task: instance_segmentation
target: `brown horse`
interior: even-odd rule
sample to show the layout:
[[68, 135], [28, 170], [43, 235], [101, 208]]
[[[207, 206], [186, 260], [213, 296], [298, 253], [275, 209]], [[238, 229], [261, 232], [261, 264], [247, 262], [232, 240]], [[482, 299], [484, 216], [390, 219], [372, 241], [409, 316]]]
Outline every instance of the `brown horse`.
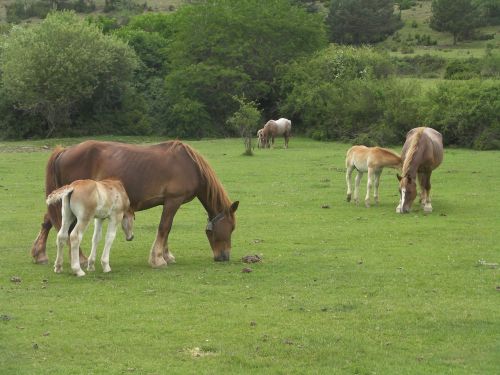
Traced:
[[411, 130], [407, 133], [406, 140], [403, 147], [401, 156], [403, 163], [402, 176], [397, 176], [400, 182], [400, 202], [396, 209], [397, 213], [408, 213], [417, 194], [417, 190], [416, 183], [418, 174], [418, 179], [421, 190], [421, 203], [425, 212], [430, 213], [432, 209], [430, 194], [431, 185], [430, 180], [432, 171], [440, 165], [443, 159], [443, 152], [442, 135], [434, 129], [426, 127], [419, 127]]
[[378, 147], [367, 147], [362, 145], [358, 145], [350, 148], [347, 152], [345, 161], [346, 165], [347, 201], [350, 202], [352, 193], [351, 182], [351, 178], [352, 172], [356, 169], [357, 173], [354, 190], [354, 201], [358, 205], [359, 186], [364, 172], [368, 172], [367, 189], [365, 199], [365, 206], [370, 207], [370, 191], [373, 184], [374, 186], [374, 200], [377, 205], [379, 198], [378, 192], [380, 177], [384, 167], [401, 168], [401, 157], [389, 149]]
[[[113, 142], [87, 141], [66, 149], [59, 148], [54, 151], [49, 159], [46, 170], [46, 196], [55, 189], [79, 179], [89, 179], [98, 180], [113, 178], [121, 180], [130, 199], [130, 208], [134, 211], [140, 211], [163, 204], [163, 210], [156, 237], [150, 253], [149, 264], [155, 268], [162, 267], [175, 260], [168, 248], [168, 237], [173, 221], [174, 216], [181, 205], [197, 197], [207, 212], [209, 220], [205, 231], [216, 261], [226, 261], [230, 259], [231, 243], [231, 235], [235, 227], [235, 212], [240, 202], [231, 203], [226, 192], [212, 168], [202, 156], [190, 146], [178, 141], [172, 141], [146, 147]], [[61, 225], [61, 208], [51, 204], [46, 214], [40, 231], [32, 249], [32, 256], [36, 263], [47, 263], [46, 240], [52, 225], [59, 229]]]

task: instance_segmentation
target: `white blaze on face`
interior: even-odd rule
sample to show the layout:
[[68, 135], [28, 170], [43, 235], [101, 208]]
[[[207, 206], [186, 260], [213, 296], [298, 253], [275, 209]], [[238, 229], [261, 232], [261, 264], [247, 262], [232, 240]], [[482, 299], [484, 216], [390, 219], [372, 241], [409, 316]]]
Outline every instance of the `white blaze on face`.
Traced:
[[400, 208], [400, 212], [403, 213], [403, 208], [405, 200], [406, 188], [402, 188], [401, 191], [401, 195]]

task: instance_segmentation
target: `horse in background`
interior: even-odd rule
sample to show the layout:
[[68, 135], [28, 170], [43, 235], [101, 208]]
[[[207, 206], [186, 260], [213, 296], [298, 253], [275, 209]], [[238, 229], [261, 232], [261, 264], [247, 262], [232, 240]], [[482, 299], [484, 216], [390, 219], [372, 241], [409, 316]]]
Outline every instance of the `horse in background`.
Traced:
[[264, 128], [257, 130], [257, 146], [259, 149], [262, 148], [266, 148], [267, 145], [266, 144], [264, 141], [264, 136], [263, 131], [264, 133]]
[[104, 248], [101, 260], [104, 273], [110, 272], [109, 260], [110, 250], [116, 234], [117, 228], [120, 222], [128, 242], [133, 239], [133, 229], [134, 213], [130, 209], [130, 202], [121, 181], [109, 179], [100, 181], [87, 180], [77, 180], [54, 191], [47, 197], [46, 202], [48, 206], [52, 205], [60, 201], [62, 202], [62, 220], [61, 227], [57, 235], [57, 255], [54, 267], [56, 273], [62, 273], [64, 243], [68, 241], [68, 231], [76, 218], [76, 223], [69, 236], [70, 241], [71, 269], [78, 276], [84, 276], [85, 272], [81, 269], [79, 255], [79, 248], [85, 231], [91, 219], [95, 219], [94, 233], [92, 240], [92, 249], [89, 258], [87, 270], [91, 271], [95, 270], [96, 250], [101, 237], [103, 220], [109, 219]]
[[288, 144], [291, 133], [291, 121], [285, 118], [281, 118], [277, 120], [269, 120], [265, 125], [262, 132], [262, 143], [265, 147], [269, 148], [271, 145], [274, 146], [274, 141], [276, 136], [283, 135], [285, 142], [285, 148], [288, 148]]
[[426, 214], [432, 212], [432, 208], [430, 194], [431, 185], [430, 181], [432, 172], [435, 169], [442, 163], [443, 157], [443, 150], [442, 135], [434, 129], [427, 127], [419, 127], [411, 130], [407, 133], [406, 140], [403, 146], [401, 157], [403, 164], [401, 176], [397, 175], [399, 182], [400, 202], [396, 209], [396, 213], [408, 213], [417, 194], [417, 185], [416, 187], [417, 175], [421, 191], [420, 201]]
[[401, 157], [391, 150], [379, 147], [367, 147], [362, 145], [358, 145], [350, 148], [347, 152], [345, 161], [346, 165], [347, 201], [350, 202], [352, 193], [351, 180], [351, 176], [354, 170], [357, 169], [357, 175], [355, 180], [354, 195], [354, 201], [358, 205], [359, 186], [364, 172], [368, 172], [367, 189], [365, 199], [365, 206], [370, 208], [370, 189], [374, 186], [373, 194], [375, 203], [378, 204], [379, 200], [379, 189], [380, 177], [384, 167], [401, 168]]
[[[231, 236], [236, 224], [235, 212], [238, 207], [239, 201], [231, 202], [223, 186], [212, 168], [201, 154], [185, 143], [178, 141], [171, 141], [149, 146], [141, 146], [115, 142], [87, 141], [66, 149], [58, 148], [52, 153], [47, 164], [45, 187], [47, 195], [57, 188], [79, 179], [103, 180], [109, 178], [120, 179], [129, 197], [131, 209], [135, 212], [163, 205], [163, 209], [155, 240], [150, 252], [149, 263], [153, 268], [159, 268], [176, 261], [168, 247], [168, 238], [175, 214], [181, 205], [198, 198], [208, 214], [208, 222], [205, 232], [211, 247], [215, 261], [229, 261], [231, 249]], [[47, 238], [51, 227], [61, 228], [61, 212], [57, 205], [50, 205], [46, 214], [39, 233], [31, 250], [31, 255], [36, 263], [47, 264], [46, 245]], [[84, 255], [80, 252], [81, 262], [86, 262]]]

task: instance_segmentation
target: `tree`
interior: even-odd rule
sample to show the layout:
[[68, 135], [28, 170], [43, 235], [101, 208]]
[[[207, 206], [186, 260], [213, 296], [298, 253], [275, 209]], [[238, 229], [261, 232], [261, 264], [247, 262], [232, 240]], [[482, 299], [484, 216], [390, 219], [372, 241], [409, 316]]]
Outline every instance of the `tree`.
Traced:
[[100, 111], [118, 105], [137, 65], [137, 59], [132, 49], [123, 42], [112, 36], [105, 36], [96, 26], [82, 20], [72, 12], [56, 12], [50, 14], [42, 23], [29, 27], [15, 27], [3, 43], [0, 67], [2, 72], [1, 81], [6, 93], [15, 107], [29, 113], [41, 115], [46, 122], [46, 137], [71, 125], [71, 115], [86, 107], [91, 107], [93, 111]]
[[227, 121], [230, 126], [238, 130], [244, 140], [245, 150], [244, 154], [249, 156], [253, 154], [252, 149], [252, 142], [251, 142], [253, 135], [257, 129], [261, 116], [256, 103], [248, 100], [244, 98], [234, 98], [239, 103], [240, 107]]
[[394, 14], [394, 0], [332, 0], [329, 12], [327, 19], [327, 23], [330, 29], [330, 40], [342, 44], [358, 44], [378, 42], [384, 39], [403, 25], [398, 16]]
[[431, 8], [432, 10], [432, 15], [430, 25], [432, 28], [438, 31], [444, 31], [452, 33], [453, 37], [453, 44], [455, 45], [460, 35], [461, 36], [467, 35], [476, 27], [478, 20], [478, 16], [477, 7], [469, 0], [433, 0]]
[[298, 57], [307, 55], [325, 46], [327, 41], [322, 18], [319, 14], [312, 14], [300, 7], [291, 5], [289, 0], [248, 0], [244, 1], [224, 0], [208, 0], [194, 5], [186, 5], [173, 14], [173, 35], [169, 44], [167, 54], [170, 60], [169, 73], [166, 79], [166, 92], [173, 104], [178, 100], [188, 98], [204, 105], [202, 113], [207, 110], [212, 120], [212, 126], [218, 134], [235, 134], [233, 129], [228, 129], [226, 121], [238, 108], [233, 96], [244, 96], [251, 100], [257, 100], [262, 107], [276, 109], [273, 87], [276, 67]]

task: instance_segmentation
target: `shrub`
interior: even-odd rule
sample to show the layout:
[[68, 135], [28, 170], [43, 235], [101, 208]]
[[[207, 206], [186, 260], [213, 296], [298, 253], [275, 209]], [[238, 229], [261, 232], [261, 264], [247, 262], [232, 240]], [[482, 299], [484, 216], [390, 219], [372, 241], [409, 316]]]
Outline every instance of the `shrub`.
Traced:
[[471, 80], [464, 82], [444, 82], [428, 94], [428, 101], [425, 105], [425, 122], [442, 133], [445, 144], [452, 144], [465, 147], [471, 147], [479, 149], [498, 149], [500, 136], [500, 81]]
[[480, 59], [474, 58], [470, 58], [465, 60], [460, 59], [456, 59], [449, 62], [446, 68], [444, 78], [452, 80], [464, 80], [476, 78], [480, 78], [481, 68], [481, 64]]

